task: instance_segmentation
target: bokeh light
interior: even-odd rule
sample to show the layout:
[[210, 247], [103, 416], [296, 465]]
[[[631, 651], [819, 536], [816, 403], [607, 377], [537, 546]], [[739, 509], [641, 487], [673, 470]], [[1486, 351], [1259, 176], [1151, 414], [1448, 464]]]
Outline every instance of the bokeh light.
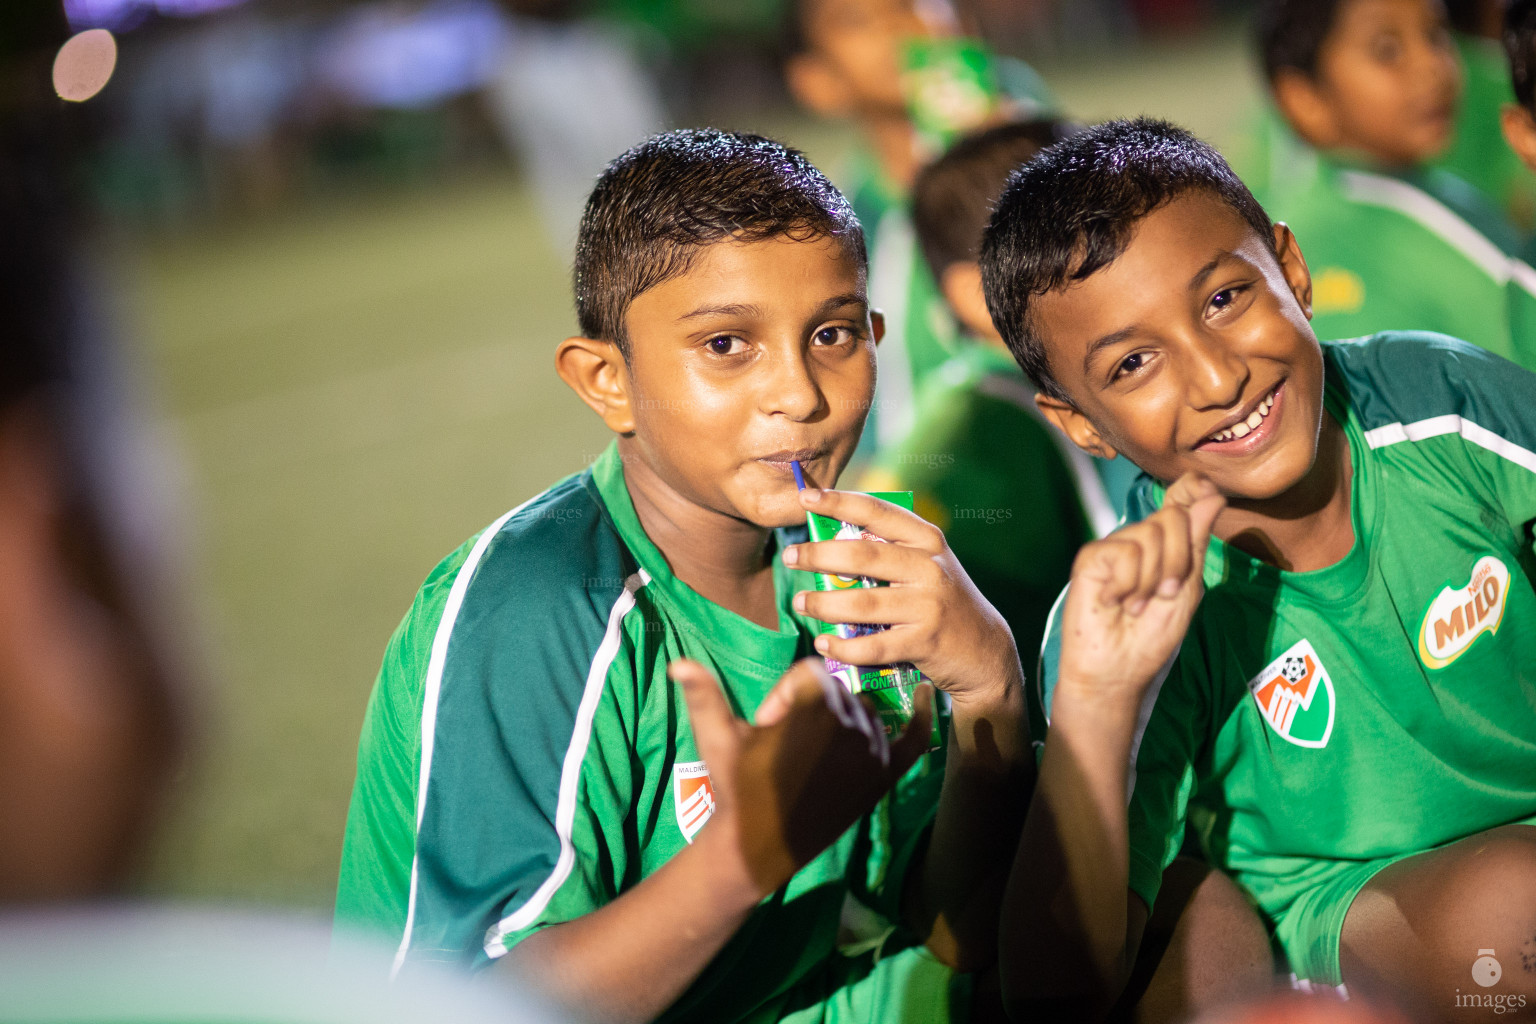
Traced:
[[117, 41], [110, 31], [99, 28], [86, 30], [73, 36], [60, 48], [53, 65], [53, 82], [55, 90], [62, 99], [74, 102], [83, 102], [97, 95], [111, 78], [117, 62]]

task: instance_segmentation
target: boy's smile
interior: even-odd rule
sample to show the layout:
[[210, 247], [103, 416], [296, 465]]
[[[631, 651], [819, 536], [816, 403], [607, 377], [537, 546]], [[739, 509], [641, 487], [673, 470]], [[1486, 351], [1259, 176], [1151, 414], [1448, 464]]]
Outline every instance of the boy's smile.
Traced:
[[1162, 481], [1171, 481], [1192, 470], [1205, 476], [1230, 498], [1262, 501], [1284, 493], [1304, 478], [1315, 462], [1322, 411], [1323, 375], [1320, 347], [1309, 326], [1310, 278], [1289, 229], [1277, 225], [1278, 259], [1249, 223], [1216, 197], [1196, 192], [1177, 198], [1139, 221], [1124, 253], [1086, 279], [1034, 299], [1033, 322], [1048, 351], [1051, 370], [1072, 402], [1043, 397], [1040, 405], [1081, 447], [1106, 455], [1119, 452]]
[[676, 493], [695, 504], [760, 527], [781, 527], [804, 521], [789, 462], [799, 460], [810, 483], [832, 486], [855, 449], [874, 393], [874, 347], [878, 332], [867, 305], [863, 270], [836, 239], [777, 237], [759, 241], [714, 243], [699, 251], [690, 270], [638, 294], [627, 312], [629, 403], [634, 426], [619, 442], [626, 455], [634, 453]]

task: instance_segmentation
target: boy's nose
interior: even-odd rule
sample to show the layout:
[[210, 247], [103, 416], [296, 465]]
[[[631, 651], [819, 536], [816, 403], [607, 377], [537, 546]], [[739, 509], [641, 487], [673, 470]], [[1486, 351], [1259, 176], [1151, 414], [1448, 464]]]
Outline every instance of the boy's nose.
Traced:
[[1200, 409], [1228, 408], [1237, 404], [1243, 396], [1250, 374], [1245, 360], [1219, 339], [1195, 340], [1189, 347], [1186, 381], [1191, 406]]
[[803, 421], [811, 418], [822, 408], [824, 397], [814, 375], [813, 369], [803, 352], [782, 355], [772, 360], [772, 369], [764, 381], [760, 404], [764, 412], [784, 415], [795, 421]]

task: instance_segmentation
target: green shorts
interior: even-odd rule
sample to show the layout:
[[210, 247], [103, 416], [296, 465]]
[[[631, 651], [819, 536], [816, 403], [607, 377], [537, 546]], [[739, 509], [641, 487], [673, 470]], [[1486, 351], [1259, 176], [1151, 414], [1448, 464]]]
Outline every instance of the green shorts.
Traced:
[[1339, 955], [1340, 939], [1345, 918], [1355, 898], [1374, 875], [1387, 866], [1417, 854], [1417, 851], [1368, 861], [1342, 863], [1321, 882], [1303, 891], [1276, 923], [1274, 938], [1296, 977], [1315, 985], [1339, 986], [1342, 982]]
[[[1340, 939], [1346, 915], [1357, 895], [1376, 874], [1390, 865], [1427, 851], [1415, 851], [1368, 861], [1343, 862], [1322, 881], [1304, 890], [1277, 921], [1274, 937], [1296, 977], [1314, 984], [1341, 985], [1342, 979], [1339, 958]], [[1509, 824], [1536, 825], [1536, 816]]]

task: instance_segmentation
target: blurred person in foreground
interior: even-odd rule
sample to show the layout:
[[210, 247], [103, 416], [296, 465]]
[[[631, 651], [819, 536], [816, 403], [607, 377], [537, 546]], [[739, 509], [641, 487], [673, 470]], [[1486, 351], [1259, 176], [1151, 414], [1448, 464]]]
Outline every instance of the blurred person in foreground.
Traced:
[[0, 842], [0, 900], [28, 902], [98, 895], [120, 887], [141, 852], [176, 763], [184, 730], [178, 703], [178, 656], [157, 602], [165, 596], [160, 538], [145, 529], [153, 479], [129, 479], [124, 462], [135, 457], [136, 428], [125, 430], [122, 380], [112, 380], [111, 355], [97, 343], [73, 250], [70, 156], [84, 110], [66, 109], [49, 87], [52, 52], [67, 34], [58, 5], [7, 3], [0, 29], [0, 239], [0, 302], [7, 322], [0, 340], [0, 813], [12, 826]]
[[49, 64], [67, 33], [58, 4], [17, 2], [0, 7], [0, 307], [5, 311], [0, 341], [0, 814], [7, 824], [0, 838], [0, 1022], [72, 1021], [111, 1022], [240, 1020], [393, 1022], [514, 1020], [542, 1024], [558, 1018], [514, 992], [476, 988], [451, 975], [423, 977], [391, 992], [379, 983], [367, 948], [347, 941], [333, 954], [328, 929], [303, 919], [264, 913], [101, 901], [127, 893], [188, 745], [194, 689], [189, 627], [177, 599], [174, 528], [161, 455], [135, 403], [130, 373], [110, 344], [111, 326], [96, 314], [73, 201], [76, 148], [88, 110], [64, 105], [49, 89]]
[[783, 67], [790, 92], [801, 105], [818, 116], [851, 123], [861, 140], [844, 188], [869, 238], [871, 300], [887, 315], [879, 387], [859, 453], [861, 459], [900, 439], [911, 427], [915, 394], [931, 372], [956, 352], [957, 328], [918, 247], [911, 219], [910, 192], [918, 170], [961, 134], [1008, 117], [1032, 117], [1056, 108], [1043, 81], [1026, 64], [992, 55], [983, 44], [962, 34], [962, 22], [948, 0], [786, 0]]
[[1516, 257], [1523, 242], [1510, 224], [1477, 190], [1432, 163], [1452, 142], [1462, 71], [1439, 0], [1267, 0], [1258, 14], [1259, 52], [1274, 103], [1284, 120], [1308, 148], [1305, 159], [1255, 193], [1261, 204], [1307, 241], [1314, 291], [1314, 327], [1323, 338], [1353, 337], [1385, 329], [1430, 329], [1465, 339], [1529, 368], [1536, 368], [1536, 342], [1522, 307], [1536, 302], [1536, 271]]

